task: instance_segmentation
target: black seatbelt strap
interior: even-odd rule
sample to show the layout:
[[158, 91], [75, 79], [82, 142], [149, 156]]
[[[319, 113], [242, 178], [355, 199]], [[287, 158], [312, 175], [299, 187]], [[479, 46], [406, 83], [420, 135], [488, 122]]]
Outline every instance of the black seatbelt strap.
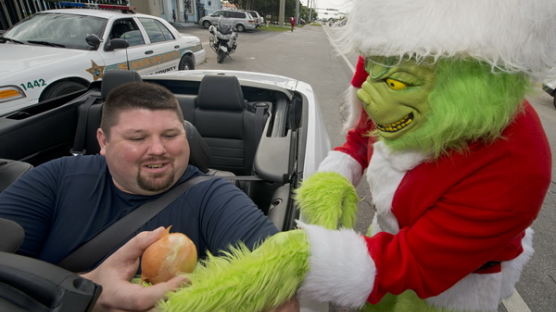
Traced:
[[264, 103], [257, 102], [254, 106], [255, 106], [255, 127], [256, 133], [261, 134], [263, 133], [266, 119], [265, 120], [264, 115], [265, 113], [268, 108], [268, 104]]
[[83, 272], [91, 268], [104, 257], [126, 242], [130, 237], [133, 234], [175, 200], [189, 188], [201, 182], [215, 178], [213, 176], [201, 175], [192, 178], [176, 186], [160, 197], [154, 200], [144, 204], [134, 210], [98, 234], [92, 239], [75, 250], [61, 261], [58, 265], [72, 272]]
[[78, 107], [78, 118], [76, 131], [75, 133], [74, 144], [70, 152], [74, 156], [81, 155], [85, 154], [85, 142], [87, 134], [88, 115], [90, 107], [91, 107], [97, 98], [91, 95], [84, 103]]

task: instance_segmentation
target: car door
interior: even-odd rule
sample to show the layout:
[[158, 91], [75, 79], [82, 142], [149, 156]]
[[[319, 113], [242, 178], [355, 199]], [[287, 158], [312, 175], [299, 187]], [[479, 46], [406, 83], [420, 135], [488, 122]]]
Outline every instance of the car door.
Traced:
[[178, 69], [178, 65], [181, 57], [180, 50], [180, 45], [174, 35], [164, 23], [157, 19], [146, 17], [139, 17], [138, 20], [145, 31], [150, 42], [149, 48], [150, 58], [149, 62], [154, 66], [147, 72], [152, 73], [157, 73], [166, 72]]
[[[109, 26], [109, 30], [105, 36], [105, 42], [102, 54], [106, 64], [104, 70], [119, 69], [130, 69], [135, 70], [142, 74], [152, 71], [152, 65], [149, 64], [148, 59], [151, 55], [150, 48], [146, 39], [146, 35], [142, 31], [133, 17], [121, 18], [117, 19]], [[117, 49], [113, 50], [110, 45], [111, 39], [123, 39], [127, 41], [129, 45], [127, 49]]]

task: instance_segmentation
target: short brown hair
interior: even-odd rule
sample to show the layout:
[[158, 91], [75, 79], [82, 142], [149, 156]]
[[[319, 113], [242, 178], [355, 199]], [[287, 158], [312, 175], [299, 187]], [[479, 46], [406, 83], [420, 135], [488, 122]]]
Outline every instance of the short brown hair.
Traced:
[[157, 84], [142, 82], [130, 82], [114, 88], [108, 95], [106, 102], [103, 106], [101, 122], [100, 127], [108, 137], [110, 128], [116, 124], [118, 119], [119, 113], [124, 110], [142, 108], [150, 110], [168, 110], [175, 111], [178, 117], [182, 120], [184, 119], [182, 110], [175, 96], [166, 88]]

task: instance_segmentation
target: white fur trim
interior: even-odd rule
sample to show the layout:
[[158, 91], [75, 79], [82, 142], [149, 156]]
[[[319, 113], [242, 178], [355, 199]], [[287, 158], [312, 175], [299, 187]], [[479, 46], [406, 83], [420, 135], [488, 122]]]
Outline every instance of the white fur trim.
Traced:
[[362, 110], [364, 106], [362, 102], [357, 95], [357, 91], [360, 90], [351, 86], [346, 90], [345, 95], [344, 102], [342, 103], [341, 110], [344, 115], [347, 115], [346, 119], [344, 123], [342, 132], [345, 133], [356, 126], [361, 116]]
[[542, 78], [551, 68], [556, 67], [556, 19], [553, 14], [556, 10], [556, 1], [552, 0], [402, 0], [393, 1], [373, 0], [354, 0], [345, 31], [346, 45], [365, 55], [399, 56], [413, 54], [418, 57], [469, 56], [485, 61], [492, 65], [510, 71], [523, 71]]
[[359, 183], [363, 173], [363, 169], [361, 165], [352, 157], [346, 153], [332, 150], [328, 153], [327, 157], [319, 164], [318, 172], [335, 172], [340, 174], [347, 179], [355, 186]]
[[511, 296], [523, 268], [533, 254], [532, 242], [533, 230], [528, 228], [522, 242], [524, 250], [520, 255], [513, 260], [502, 262], [502, 269], [500, 273], [486, 274], [471, 274], [458, 282], [453, 286], [439, 295], [425, 300], [433, 306], [466, 311], [491, 311], [496, 312], [501, 301], [505, 298]]
[[391, 211], [393, 197], [400, 183], [407, 171], [412, 169], [419, 164], [426, 158], [423, 154], [416, 152], [393, 153], [381, 140], [373, 145], [373, 154], [371, 162], [367, 172], [367, 177], [373, 202], [377, 210], [376, 218], [377, 223], [380, 227], [380, 229], [374, 224], [372, 230], [375, 233], [380, 230], [395, 234], [399, 231], [399, 226], [396, 218]]
[[361, 306], [365, 303], [373, 288], [376, 272], [375, 263], [369, 255], [365, 239], [351, 229], [344, 229], [336, 231], [328, 230], [318, 226], [304, 224], [298, 221], [298, 225], [307, 233], [310, 249], [310, 268], [299, 291], [301, 296], [305, 296], [321, 302], [328, 301], [340, 306], [356, 308]]

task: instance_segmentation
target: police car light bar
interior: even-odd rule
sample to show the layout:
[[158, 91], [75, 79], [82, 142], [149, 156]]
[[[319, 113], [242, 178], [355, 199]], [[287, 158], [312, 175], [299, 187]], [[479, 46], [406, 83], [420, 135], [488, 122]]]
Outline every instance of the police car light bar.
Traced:
[[133, 9], [131, 7], [123, 5], [98, 4], [86, 3], [82, 3], [65, 1], [61, 1], [57, 3], [62, 7], [71, 8], [86, 8], [99, 9], [116, 10], [120, 10], [125, 13], [126, 12], [128, 12], [133, 13]]

